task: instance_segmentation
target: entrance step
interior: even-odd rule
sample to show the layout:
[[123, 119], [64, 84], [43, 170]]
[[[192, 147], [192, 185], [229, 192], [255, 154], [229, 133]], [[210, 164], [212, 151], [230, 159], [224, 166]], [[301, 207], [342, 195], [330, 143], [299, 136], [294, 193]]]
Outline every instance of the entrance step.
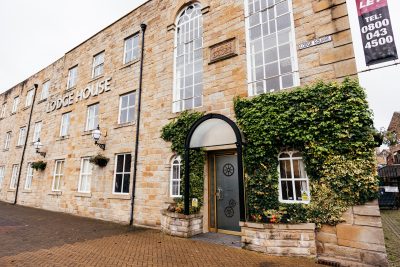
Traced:
[[241, 248], [241, 237], [239, 236], [219, 233], [207, 232], [209, 233], [205, 233], [194, 236], [190, 239], [197, 241], [200, 241], [217, 244], [223, 245], [236, 248]]

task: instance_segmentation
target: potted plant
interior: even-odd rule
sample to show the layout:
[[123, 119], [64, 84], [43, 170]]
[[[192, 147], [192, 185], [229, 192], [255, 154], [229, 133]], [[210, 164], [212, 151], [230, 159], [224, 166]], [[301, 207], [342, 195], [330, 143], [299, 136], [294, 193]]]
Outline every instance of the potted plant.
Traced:
[[47, 163], [43, 161], [35, 161], [37, 162], [33, 162], [31, 165], [31, 167], [37, 171], [41, 171], [45, 170]]
[[110, 159], [101, 154], [98, 154], [98, 155], [91, 157], [89, 161], [93, 164], [94, 164], [100, 167], [105, 167], [109, 161]]

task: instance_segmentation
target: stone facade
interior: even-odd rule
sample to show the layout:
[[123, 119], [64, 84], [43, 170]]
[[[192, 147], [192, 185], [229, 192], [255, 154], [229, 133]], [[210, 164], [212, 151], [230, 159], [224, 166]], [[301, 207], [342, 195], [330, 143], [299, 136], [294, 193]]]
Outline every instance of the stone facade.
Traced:
[[344, 222], [334, 226], [325, 225], [316, 233], [317, 252], [319, 261], [323, 263], [338, 263], [342, 266], [388, 266], [382, 226], [381, 221], [378, 203], [375, 201], [362, 206], [355, 206], [349, 209], [343, 216]]
[[272, 255], [283, 256], [298, 256], [316, 258], [315, 225], [312, 223], [296, 224], [266, 224], [246, 222], [240, 222], [242, 237], [242, 247], [246, 249], [262, 252]]
[[[0, 108], [4, 102], [6, 109], [5, 117], [0, 120], [0, 165], [6, 168], [0, 191], [0, 201], [13, 202], [17, 191], [10, 188], [13, 164], [22, 166], [17, 204], [124, 223], [130, 220], [130, 201], [132, 197], [132, 180], [130, 186], [129, 194], [114, 194], [112, 190], [117, 153], [135, 153], [136, 122], [118, 125], [119, 99], [122, 94], [138, 90], [140, 59], [124, 64], [123, 59], [125, 38], [140, 31], [140, 23], [145, 22], [147, 26], [144, 51], [142, 107], [138, 153], [137, 177], [134, 197], [135, 201], [133, 218], [134, 224], [161, 227], [161, 209], [165, 209], [172, 200], [170, 196], [170, 160], [173, 155], [168, 144], [160, 138], [160, 129], [178, 114], [172, 112], [175, 21], [179, 13], [190, 1], [158, 1], [152, 0], [147, 2], [69, 51], [62, 57], [42, 70], [0, 95]], [[234, 96], [248, 97], [247, 74], [245, 8], [244, 0], [204, 0], [199, 2], [203, 8], [203, 105], [195, 110], [222, 114], [234, 120], [233, 101]], [[356, 69], [345, 0], [292, 0], [296, 48], [302, 42], [329, 35], [333, 41], [297, 51], [297, 59], [301, 86], [319, 80], [340, 80], [344, 77], [355, 75]], [[109, 91], [84, 99], [51, 112], [47, 112], [48, 102], [73, 92], [75, 97], [82, 89], [111, 77]], [[90, 192], [83, 193], [77, 192], [82, 158], [95, 155], [100, 152], [111, 160], [105, 168], [94, 167], [91, 177]], [[99, 122], [102, 133], [101, 142], [107, 143], [105, 151], [94, 145], [90, 131], [85, 131], [87, 107], [99, 102]], [[24, 148], [17, 145], [19, 128], [28, 125], [31, 107], [24, 107], [28, 90], [34, 88], [34, 83], [39, 85], [33, 107], [27, 145], [22, 164], [21, 160]], [[210, 64], [210, 47], [228, 40], [234, 40], [230, 57]], [[44, 159], [48, 166], [43, 172], [34, 172], [31, 189], [25, 191], [24, 186], [27, 175], [27, 163]], [[61, 182], [61, 191], [52, 191], [53, 173], [57, 159], [65, 159], [64, 173]], [[42, 120], [41, 142], [45, 145], [40, 149], [47, 153], [45, 159], [36, 153], [33, 144], [33, 124]], [[104, 74], [95, 79], [91, 78], [93, 57], [103, 50], [105, 54]], [[72, 111], [69, 136], [59, 138], [61, 115]], [[78, 65], [77, 85], [67, 90], [68, 69]], [[49, 98], [44, 100], [39, 98], [43, 83], [48, 80], [51, 84]], [[20, 103], [16, 113], [10, 114], [13, 99], [19, 95]], [[11, 132], [10, 149], [3, 149], [5, 134]]]
[[183, 237], [187, 238], [198, 234], [203, 233], [203, 215], [199, 214], [186, 215], [168, 211], [163, 209], [162, 213], [161, 224], [161, 231], [172, 236]]

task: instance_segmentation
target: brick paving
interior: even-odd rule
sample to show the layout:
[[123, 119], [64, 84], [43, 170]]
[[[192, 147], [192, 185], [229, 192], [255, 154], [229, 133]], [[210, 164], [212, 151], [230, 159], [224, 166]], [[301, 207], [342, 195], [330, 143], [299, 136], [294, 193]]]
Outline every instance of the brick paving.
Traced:
[[269, 266], [273, 267], [282, 266], [319, 266], [309, 259], [289, 257], [277, 257], [267, 256], [263, 254], [201, 241], [171, 237], [163, 234], [156, 230], [139, 228], [131, 229], [127, 226], [41, 210], [18, 206], [13, 206], [0, 201], [0, 266]]
[[400, 214], [400, 210], [381, 210], [381, 215], [385, 238], [385, 242], [388, 255], [389, 265], [392, 267], [400, 267]]

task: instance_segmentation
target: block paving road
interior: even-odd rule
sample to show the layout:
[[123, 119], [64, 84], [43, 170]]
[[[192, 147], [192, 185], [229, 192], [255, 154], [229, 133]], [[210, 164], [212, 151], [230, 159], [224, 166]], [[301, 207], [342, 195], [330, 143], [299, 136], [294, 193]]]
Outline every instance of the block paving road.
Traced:
[[291, 257], [277, 257], [267, 256], [263, 254], [206, 242], [167, 236], [156, 230], [137, 228], [133, 229], [123, 225], [37, 209], [11, 205], [0, 201], [0, 266], [155, 266], [269, 266], [273, 267], [282, 266], [322, 266], [316, 264], [310, 259]]

